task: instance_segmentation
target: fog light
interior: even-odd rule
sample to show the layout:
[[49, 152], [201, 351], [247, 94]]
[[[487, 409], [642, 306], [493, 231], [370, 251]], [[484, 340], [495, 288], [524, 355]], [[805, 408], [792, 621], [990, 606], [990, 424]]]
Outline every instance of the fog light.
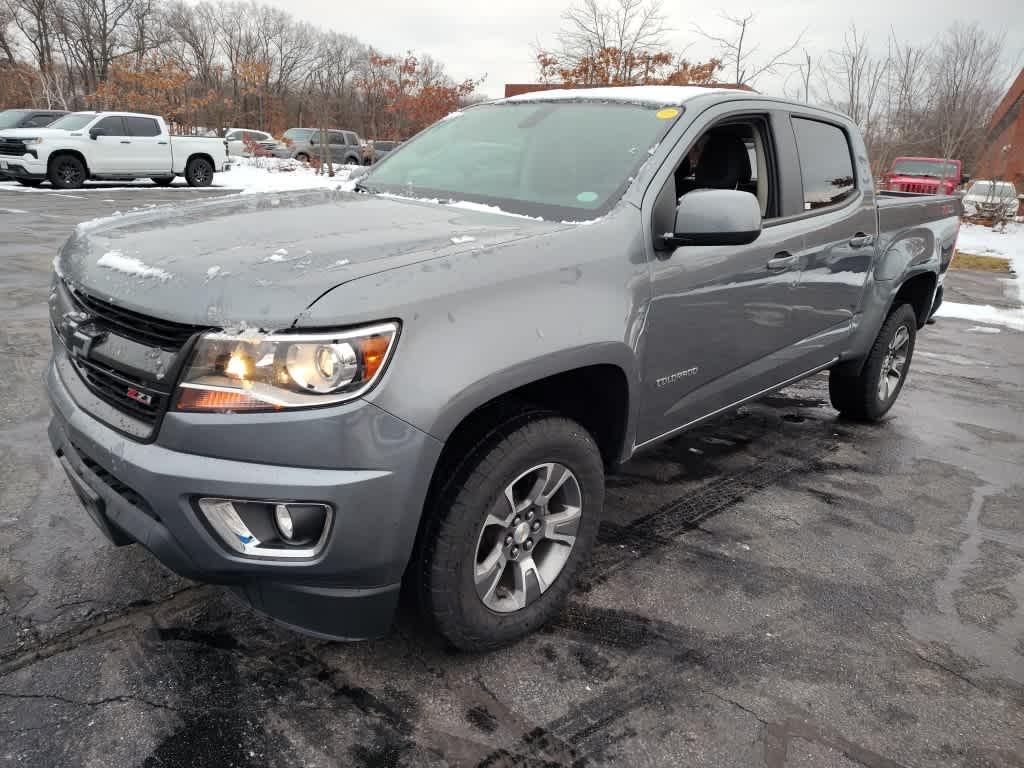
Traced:
[[290, 514], [286, 505], [282, 504], [277, 504], [275, 508], [275, 520], [278, 530], [283, 538], [290, 541], [293, 537], [294, 533], [294, 525]]
[[271, 558], [311, 558], [320, 554], [327, 541], [334, 512], [327, 504], [315, 503], [264, 501], [215, 498], [197, 498], [196, 505], [214, 532], [230, 549], [247, 556]]

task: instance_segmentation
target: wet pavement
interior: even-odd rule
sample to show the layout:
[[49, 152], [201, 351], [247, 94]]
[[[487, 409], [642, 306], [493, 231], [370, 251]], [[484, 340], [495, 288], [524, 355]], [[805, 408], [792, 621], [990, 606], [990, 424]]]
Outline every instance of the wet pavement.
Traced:
[[139, 547], [112, 548], [86, 516], [49, 451], [42, 377], [48, 351], [46, 296], [54, 250], [76, 221], [152, 203], [175, 203], [197, 193], [114, 188], [67, 197], [0, 188], [0, 688], [0, 766], [211, 768], [271, 766], [684, 766], [1023, 766], [1024, 743], [1024, 333], [978, 333], [977, 324], [943, 319], [920, 335], [909, 383], [888, 420], [873, 427], [842, 422], [827, 405], [826, 378], [819, 376], [716, 420], [637, 459], [611, 480], [595, 560], [554, 625], [503, 652], [477, 656], [448, 652], [405, 611], [386, 640], [346, 645], [307, 639], [260, 620], [222, 588], [192, 584], [168, 572]]

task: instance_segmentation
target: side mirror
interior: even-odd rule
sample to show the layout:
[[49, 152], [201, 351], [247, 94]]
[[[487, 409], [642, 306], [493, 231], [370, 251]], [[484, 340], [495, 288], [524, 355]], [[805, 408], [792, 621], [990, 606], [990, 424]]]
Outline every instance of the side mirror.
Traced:
[[690, 191], [680, 199], [676, 212], [674, 231], [664, 236], [664, 242], [669, 246], [720, 245], [745, 245], [754, 241], [760, 236], [762, 219], [759, 201], [754, 195], [744, 191], [732, 190], [707, 189]]
[[89, 130], [90, 139], [95, 140], [100, 136], [106, 135], [105, 129], [99, 128], [93, 128]]

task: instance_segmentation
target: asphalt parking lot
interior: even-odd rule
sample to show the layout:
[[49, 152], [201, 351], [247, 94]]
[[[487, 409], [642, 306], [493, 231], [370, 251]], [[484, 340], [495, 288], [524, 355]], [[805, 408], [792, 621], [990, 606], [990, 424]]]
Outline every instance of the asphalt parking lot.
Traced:
[[[206, 192], [116, 187], [64, 195], [0, 186], [0, 680], [0, 766], [194, 768], [278, 766], [727, 766], [750, 767], [1024, 766], [1024, 333], [978, 331], [975, 323], [944, 319], [921, 332], [908, 385], [887, 421], [871, 427], [842, 422], [827, 404], [826, 378], [819, 376], [711, 422], [635, 460], [610, 485], [594, 563], [557, 623], [512, 648], [482, 657], [448, 652], [406, 614], [384, 640], [350, 645], [307, 639], [259, 619], [220, 587], [195, 585], [168, 572], [139, 547], [111, 547], [86, 516], [51, 453], [44, 433], [49, 411], [41, 382], [48, 352], [46, 301], [52, 255], [75, 222], [149, 204], [173, 204]], [[958, 301], [966, 301], [992, 278], [951, 276]]]

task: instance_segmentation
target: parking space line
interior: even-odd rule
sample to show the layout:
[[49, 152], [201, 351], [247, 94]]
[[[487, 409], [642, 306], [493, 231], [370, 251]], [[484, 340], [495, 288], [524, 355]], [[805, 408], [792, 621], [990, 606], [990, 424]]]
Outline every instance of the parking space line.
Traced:
[[74, 199], [88, 199], [83, 196], [67, 194], [59, 193], [50, 193], [50, 196], [55, 196]]

